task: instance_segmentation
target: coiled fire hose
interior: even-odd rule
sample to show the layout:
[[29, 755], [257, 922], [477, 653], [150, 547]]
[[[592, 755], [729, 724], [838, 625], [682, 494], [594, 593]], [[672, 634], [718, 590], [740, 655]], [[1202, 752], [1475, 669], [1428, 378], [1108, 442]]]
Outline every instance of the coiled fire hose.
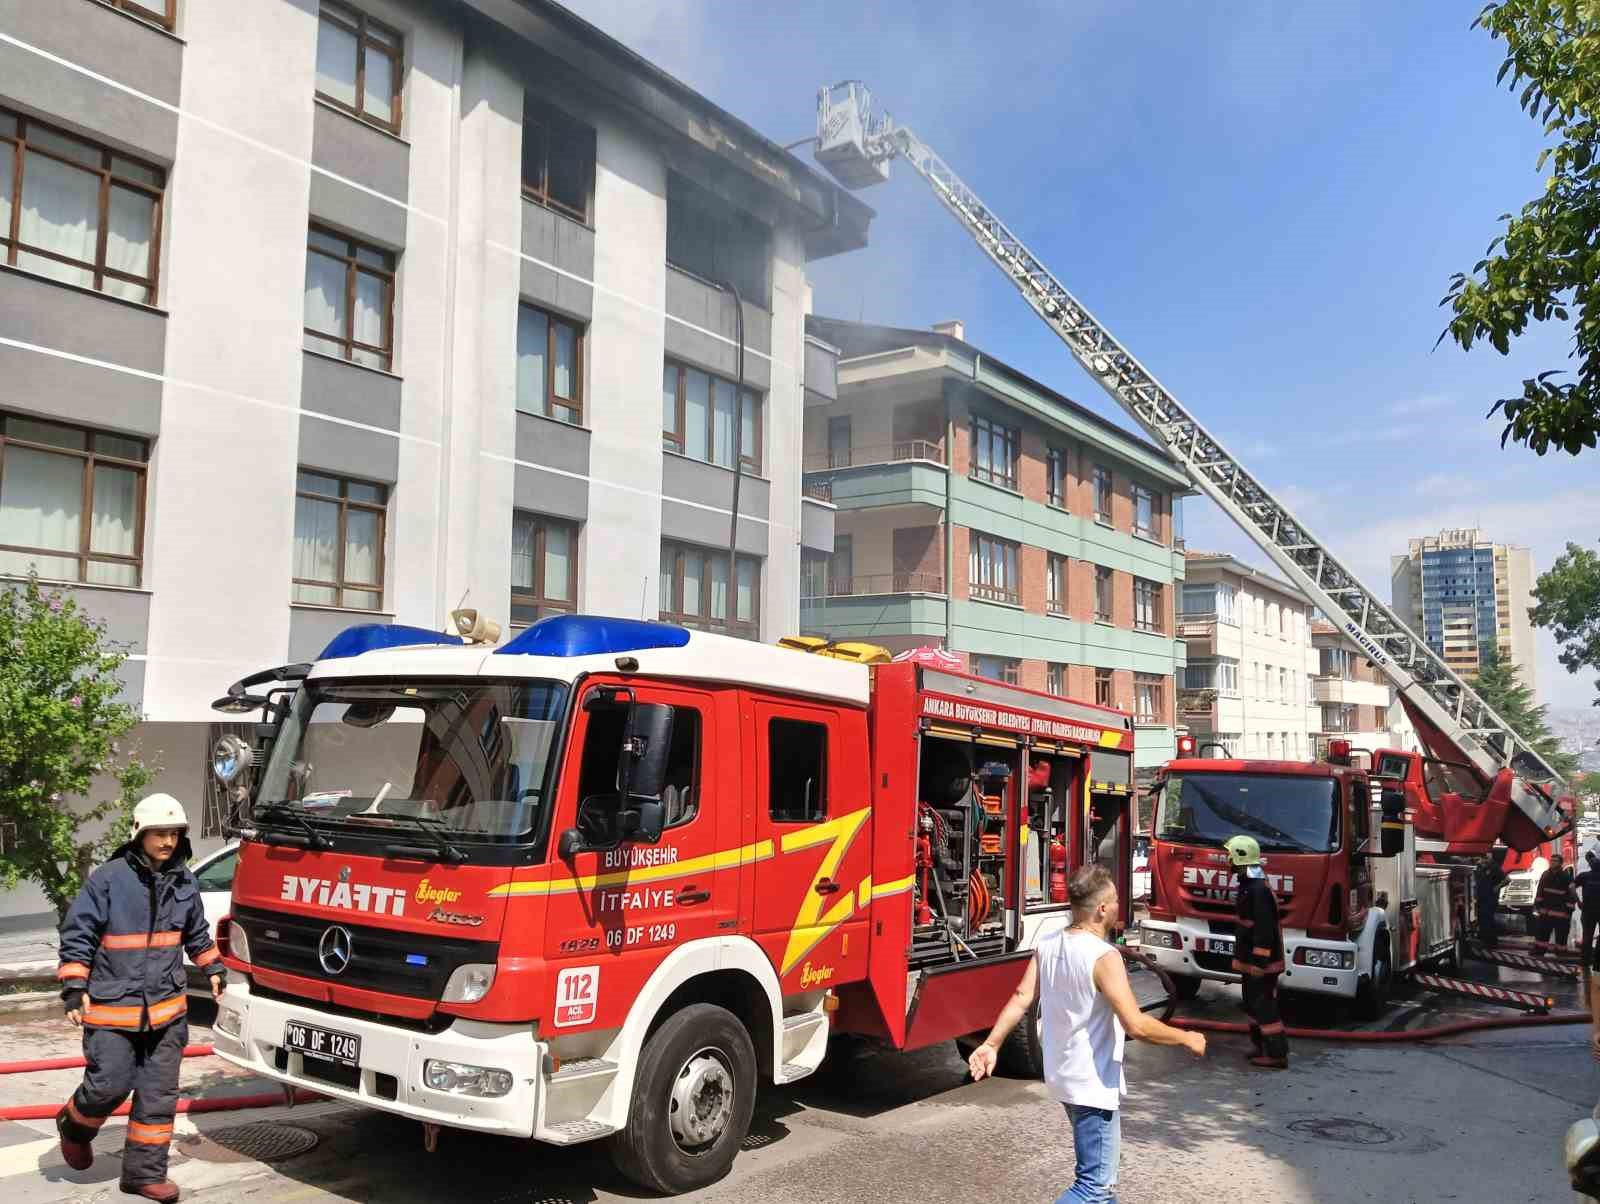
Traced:
[[[1420, 1028], [1397, 1031], [1346, 1030], [1287, 1027], [1284, 1031], [1289, 1038], [1376, 1043], [1388, 1043], [1427, 1040], [1476, 1031], [1584, 1023], [1591, 1023], [1590, 1013], [1579, 1010], [1568, 1010], [1539, 1015], [1512, 1015], [1471, 1019]], [[1246, 1034], [1251, 1030], [1248, 1023], [1216, 1020], [1203, 1018], [1174, 1017], [1178, 999], [1172, 977], [1152, 959], [1124, 945], [1118, 945], [1118, 949], [1126, 961], [1137, 963], [1155, 973], [1161, 980], [1168, 995], [1160, 1019], [1176, 1028], [1193, 1031]]]

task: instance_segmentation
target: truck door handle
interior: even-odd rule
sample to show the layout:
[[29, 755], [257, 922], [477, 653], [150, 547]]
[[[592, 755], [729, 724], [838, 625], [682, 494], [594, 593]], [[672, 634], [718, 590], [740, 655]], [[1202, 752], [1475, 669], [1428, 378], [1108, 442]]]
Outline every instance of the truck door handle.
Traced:
[[836, 893], [841, 889], [840, 885], [828, 878], [824, 878], [817, 881], [814, 886], [815, 892], [824, 896]]
[[709, 890], [697, 889], [691, 884], [675, 894], [675, 902], [680, 905], [691, 905], [701, 903], [710, 899], [711, 895]]

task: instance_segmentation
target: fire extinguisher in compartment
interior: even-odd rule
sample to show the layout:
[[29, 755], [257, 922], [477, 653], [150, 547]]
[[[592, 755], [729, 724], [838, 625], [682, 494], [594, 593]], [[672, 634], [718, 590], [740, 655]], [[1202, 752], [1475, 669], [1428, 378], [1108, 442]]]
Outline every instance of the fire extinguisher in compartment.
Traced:
[[1068, 902], [1067, 875], [1067, 864], [1068, 858], [1066, 842], [1058, 835], [1050, 842], [1049, 851], [1050, 872], [1049, 883], [1049, 893], [1051, 902], [1056, 903]]
[[932, 835], [934, 824], [933, 818], [928, 807], [924, 804], [919, 809], [919, 818], [915, 852], [915, 862], [918, 886], [915, 922], [918, 926], [932, 923], [932, 912], [929, 900], [929, 876], [933, 866]]

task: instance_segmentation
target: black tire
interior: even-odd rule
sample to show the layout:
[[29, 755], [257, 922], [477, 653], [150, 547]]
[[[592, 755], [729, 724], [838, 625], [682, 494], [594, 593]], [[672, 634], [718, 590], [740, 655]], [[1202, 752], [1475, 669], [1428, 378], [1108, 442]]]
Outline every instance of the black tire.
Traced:
[[1384, 931], [1378, 934], [1375, 944], [1372, 973], [1359, 985], [1352, 1007], [1352, 1013], [1357, 1020], [1371, 1022], [1381, 1018], [1387, 1006], [1393, 983], [1393, 970], [1388, 933]]
[[963, 1061], [969, 1059], [971, 1055], [983, 1042], [987, 1034], [972, 1033], [955, 1039], [957, 1050]]
[[[671, 1196], [702, 1188], [726, 1176], [749, 1128], [754, 1106], [756, 1080], [754, 1044], [741, 1022], [728, 1010], [709, 1004], [692, 1004], [673, 1014], [648, 1038], [641, 1054], [625, 1128], [610, 1139], [610, 1155], [619, 1172], [641, 1186]], [[709, 1116], [685, 1112], [684, 1092], [692, 1092], [697, 1107], [713, 1109]], [[705, 1141], [694, 1141], [697, 1128], [708, 1135]], [[674, 1118], [683, 1114], [689, 1133]]]
[[1023, 1018], [1008, 1036], [997, 1052], [997, 1072], [1011, 1078], [1038, 1080], [1044, 1077], [1044, 1056], [1040, 1018], [1040, 1003], [1037, 997]]
[[1177, 975], [1172, 975], [1173, 990], [1178, 1000], [1183, 1001], [1193, 1000], [1198, 994], [1203, 980], [1196, 976], [1190, 975]]

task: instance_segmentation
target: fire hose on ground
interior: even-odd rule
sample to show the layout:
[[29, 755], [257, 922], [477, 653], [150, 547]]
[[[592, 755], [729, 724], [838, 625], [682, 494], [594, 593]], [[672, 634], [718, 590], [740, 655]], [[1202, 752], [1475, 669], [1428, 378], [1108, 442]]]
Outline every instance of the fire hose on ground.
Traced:
[[[1427, 1040], [1471, 1032], [1497, 1029], [1590, 1023], [1592, 1018], [1587, 1011], [1571, 1010], [1545, 1014], [1478, 1018], [1401, 1031], [1344, 1030], [1288, 1027], [1284, 1031], [1289, 1038], [1380, 1043], [1388, 1043]], [[1167, 993], [1166, 1003], [1160, 1019], [1176, 1028], [1206, 1032], [1247, 1034], [1251, 1029], [1248, 1023], [1200, 1018], [1174, 1017], [1178, 999], [1172, 977], [1152, 959], [1125, 946], [1118, 946], [1125, 960], [1135, 962], [1152, 971], [1159, 977]]]
[[[181, 1113], [204, 1113], [264, 1108], [283, 1105], [287, 1102], [308, 1103], [323, 1099], [319, 1094], [296, 1089], [292, 1094], [282, 1091], [244, 1095], [178, 1100], [177, 1111]], [[0, 1075], [82, 1068], [87, 1064], [81, 1055], [55, 1058], [35, 1059], [0, 1063]], [[58, 1103], [0, 1107], [0, 1120], [42, 1120], [54, 1118], [61, 1107]], [[184, 1047], [183, 1055], [185, 1059], [212, 1056], [215, 1050], [211, 1044], [195, 1044]], [[131, 1109], [130, 1102], [124, 1102], [111, 1115], [128, 1115]]]

